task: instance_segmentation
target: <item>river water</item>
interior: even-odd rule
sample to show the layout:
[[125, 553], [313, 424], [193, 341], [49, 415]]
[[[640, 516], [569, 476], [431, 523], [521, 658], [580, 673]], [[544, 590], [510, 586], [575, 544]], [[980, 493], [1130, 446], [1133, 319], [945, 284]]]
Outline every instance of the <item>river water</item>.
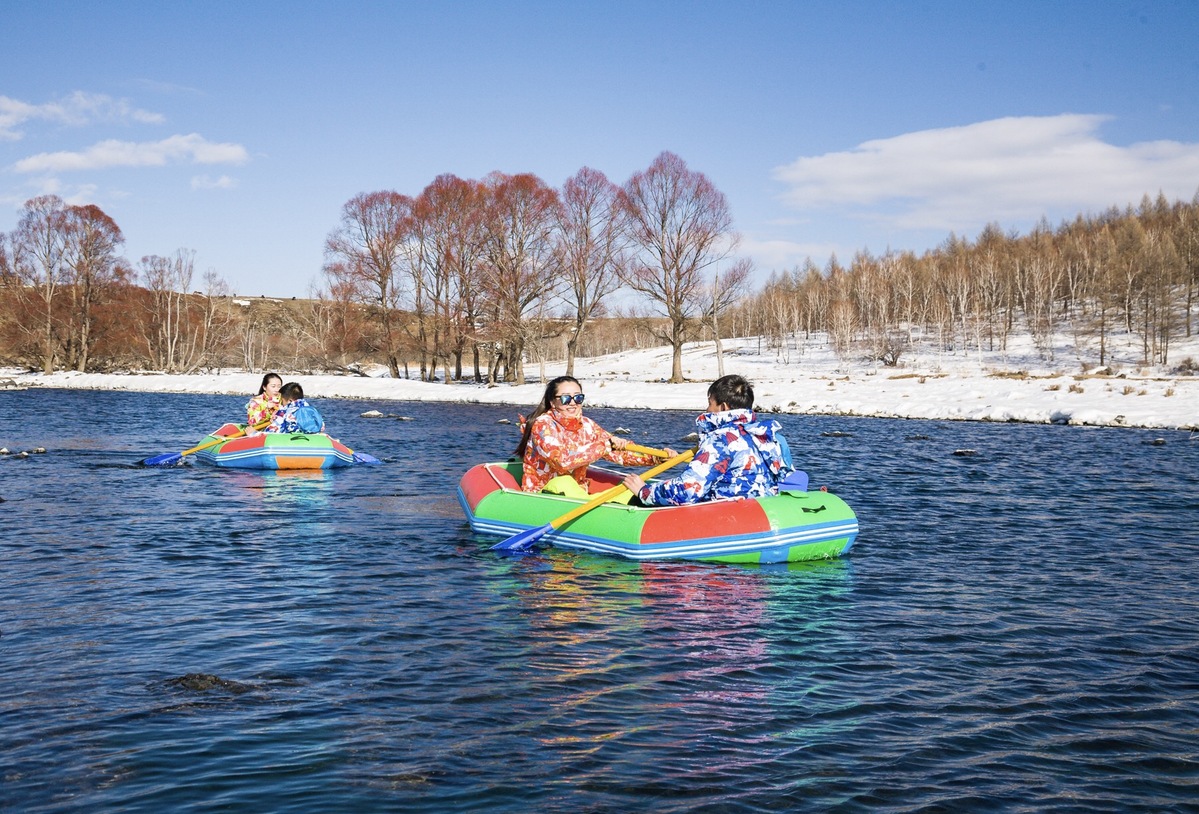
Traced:
[[[504, 458], [515, 443], [515, 407], [321, 400], [330, 432], [385, 464], [308, 474], [236, 472], [192, 464], [166, 469], [134, 466], [140, 458], [189, 447], [241, 408], [233, 397], [30, 390], [0, 393], [0, 444], [16, 451], [43, 446], [46, 454], [0, 456], [0, 734], [0, 809], [7, 811], [502, 812], [876, 811], [1199, 811], [1199, 530], [1199, 443], [1184, 432], [782, 416], [797, 463], [855, 507], [863, 530], [849, 557], [834, 561], [769, 567], [633, 562], [550, 549], [524, 558], [499, 556], [469, 530], [454, 494], [458, 476], [475, 461]], [[590, 409], [607, 428], [628, 427], [642, 444], [683, 448], [692, 414]], [[369, 408], [399, 417], [361, 419]]]

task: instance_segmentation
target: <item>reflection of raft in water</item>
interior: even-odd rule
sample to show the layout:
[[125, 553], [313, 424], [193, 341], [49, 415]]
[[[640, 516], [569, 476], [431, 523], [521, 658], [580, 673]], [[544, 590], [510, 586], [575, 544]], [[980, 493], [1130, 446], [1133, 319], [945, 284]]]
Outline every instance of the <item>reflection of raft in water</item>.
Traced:
[[243, 436], [244, 425], [228, 423], [204, 438], [201, 444], [230, 436], [238, 436], [198, 451], [196, 455], [201, 461], [221, 467], [276, 470], [315, 470], [349, 466], [355, 463], [354, 453], [338, 441], [325, 434], [308, 434], [262, 433], [252, 436]]
[[[831, 493], [802, 491], [755, 499], [721, 500], [683, 506], [635, 507], [610, 503], [599, 506], [541, 539], [556, 546], [612, 554], [638, 560], [679, 559], [739, 563], [772, 563], [834, 558], [850, 550], [859, 529], [854, 511], [842, 500]], [[549, 523], [583, 501], [544, 493], [526, 493], [519, 489], [520, 462], [476, 464], [462, 476], [457, 493], [472, 529], [483, 534], [508, 536]], [[619, 473], [593, 467], [589, 469], [592, 493], [602, 491], [620, 482]]]

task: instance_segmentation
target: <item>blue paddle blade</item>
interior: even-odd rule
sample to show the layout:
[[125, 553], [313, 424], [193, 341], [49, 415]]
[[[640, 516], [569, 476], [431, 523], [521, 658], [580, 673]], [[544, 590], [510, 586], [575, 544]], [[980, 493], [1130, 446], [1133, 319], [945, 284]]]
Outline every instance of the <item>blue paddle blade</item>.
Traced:
[[145, 459], [139, 462], [142, 466], [173, 466], [182, 460], [183, 456], [181, 453], [166, 453]]
[[800, 470], [796, 470], [791, 473], [778, 484], [779, 492], [786, 491], [806, 492], [808, 488], [809, 478], [806, 472]]
[[528, 551], [534, 543], [554, 528], [550, 523], [545, 525], [520, 532], [492, 546], [491, 550], [518, 551]]
[[366, 453], [360, 452], [355, 452], [353, 455], [354, 462], [358, 464], [373, 465], [380, 465], [382, 462], [378, 459]]

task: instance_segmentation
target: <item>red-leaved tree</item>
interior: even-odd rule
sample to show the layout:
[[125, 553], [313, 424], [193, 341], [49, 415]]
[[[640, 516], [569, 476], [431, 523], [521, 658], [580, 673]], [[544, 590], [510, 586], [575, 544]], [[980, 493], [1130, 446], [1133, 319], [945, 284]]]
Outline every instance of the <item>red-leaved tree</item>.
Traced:
[[564, 183], [557, 218], [559, 264], [567, 280], [567, 301], [573, 309], [573, 326], [566, 344], [567, 352], [566, 375], [572, 375], [580, 340], [589, 321], [603, 314], [603, 299], [620, 285], [619, 274], [626, 259], [624, 251], [627, 244], [626, 210], [620, 206], [620, 189], [601, 172], [585, 167]]
[[398, 310], [403, 281], [398, 273], [403, 245], [411, 234], [413, 199], [395, 192], [382, 191], [357, 195], [344, 205], [339, 226], [327, 238], [325, 248], [326, 261], [323, 271], [333, 284], [340, 286], [357, 300], [370, 305], [381, 327], [382, 348], [392, 377], [399, 378], [399, 353], [401, 328]]

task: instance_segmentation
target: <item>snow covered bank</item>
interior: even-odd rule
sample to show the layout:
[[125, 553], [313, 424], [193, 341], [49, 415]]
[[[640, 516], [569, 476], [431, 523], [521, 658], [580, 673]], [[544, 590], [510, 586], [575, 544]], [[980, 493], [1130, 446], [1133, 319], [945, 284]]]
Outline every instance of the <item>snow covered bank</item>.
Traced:
[[[754, 339], [726, 341], [724, 372], [743, 374], [754, 383], [759, 407], [768, 412], [952, 420], [1005, 421], [1180, 429], [1199, 428], [1199, 376], [1166, 375], [1163, 371], [1113, 368], [1110, 373], [1084, 373], [1078, 361], [1044, 363], [1037, 354], [1012, 348], [1000, 359], [993, 355], [950, 356], [925, 353], [905, 356], [900, 367], [890, 368], [864, 363], [843, 365], [828, 349], [817, 345], [776, 354]], [[687, 346], [683, 368], [690, 382], [673, 386], [660, 380], [670, 372], [669, 348], [637, 350], [577, 361], [575, 370], [593, 406], [700, 411], [706, 407], [706, 387], [717, 375], [717, 358], [711, 342]], [[523, 386], [431, 383], [380, 376], [282, 375], [300, 381], [311, 398], [514, 404], [513, 412], [538, 402], [543, 389], [540, 365], [530, 364], [525, 371], [532, 383]], [[250, 395], [256, 392], [262, 374], [241, 372], [218, 375], [121, 375], [62, 372], [47, 376], [9, 372], [0, 374], [21, 386], [184, 393]], [[547, 378], [562, 374], [563, 364], [545, 364]], [[1054, 355], [1056, 359], [1071, 359], [1067, 347]], [[1199, 338], [1193, 340], [1195, 358], [1199, 358]], [[1189, 349], [1185, 347], [1174, 356], [1185, 359]]]

